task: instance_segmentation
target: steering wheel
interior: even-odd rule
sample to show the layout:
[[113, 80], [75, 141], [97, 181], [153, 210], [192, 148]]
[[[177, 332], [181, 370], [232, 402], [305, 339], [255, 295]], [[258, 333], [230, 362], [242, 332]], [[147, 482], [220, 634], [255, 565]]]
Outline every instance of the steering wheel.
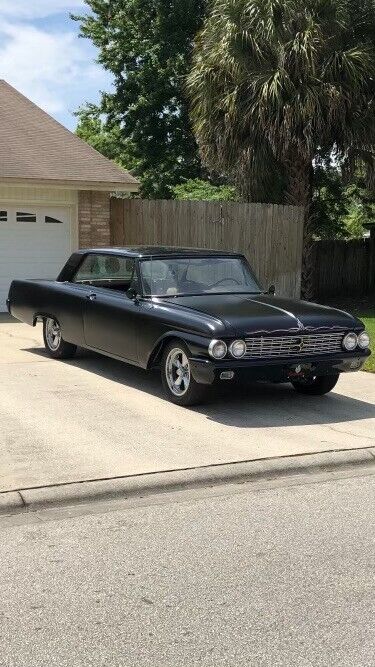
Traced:
[[232, 282], [238, 285], [241, 285], [241, 283], [237, 280], [234, 278], [224, 278], [211, 285], [211, 287], [215, 287], [218, 286], [223, 283], [228, 282]]

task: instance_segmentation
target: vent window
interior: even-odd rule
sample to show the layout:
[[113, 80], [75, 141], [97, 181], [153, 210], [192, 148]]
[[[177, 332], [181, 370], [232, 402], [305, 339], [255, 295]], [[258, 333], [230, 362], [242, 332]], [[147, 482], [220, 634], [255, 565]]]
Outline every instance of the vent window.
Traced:
[[16, 215], [16, 221], [19, 222], [36, 222], [36, 215], [35, 213], [25, 212], [17, 212]]
[[1, 210], [0, 211], [0, 222], [7, 222], [7, 211]]
[[45, 223], [59, 224], [63, 224], [63, 221], [52, 217], [50, 216], [45, 216]]

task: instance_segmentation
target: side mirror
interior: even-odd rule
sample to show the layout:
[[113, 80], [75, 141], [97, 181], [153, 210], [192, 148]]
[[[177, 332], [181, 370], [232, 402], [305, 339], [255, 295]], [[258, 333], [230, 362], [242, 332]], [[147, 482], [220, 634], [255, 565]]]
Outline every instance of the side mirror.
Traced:
[[270, 295], [274, 295], [276, 291], [275, 285], [273, 284], [272, 283], [269, 287], [268, 292]]
[[135, 301], [137, 300], [138, 295], [136, 290], [134, 287], [130, 287], [126, 292], [127, 297], [132, 300]]

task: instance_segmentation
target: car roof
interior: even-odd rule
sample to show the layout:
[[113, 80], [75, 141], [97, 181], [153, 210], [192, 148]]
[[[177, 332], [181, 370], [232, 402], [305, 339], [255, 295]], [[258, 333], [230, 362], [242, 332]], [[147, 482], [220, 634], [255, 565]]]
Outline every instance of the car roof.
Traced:
[[114, 247], [94, 248], [87, 248], [79, 251], [80, 254], [96, 253], [105, 254], [114, 254], [141, 258], [146, 257], [164, 257], [168, 256], [175, 257], [184, 257], [231, 256], [237, 256], [240, 254], [232, 251], [227, 251], [210, 249], [167, 246], [148, 246], [143, 246]]

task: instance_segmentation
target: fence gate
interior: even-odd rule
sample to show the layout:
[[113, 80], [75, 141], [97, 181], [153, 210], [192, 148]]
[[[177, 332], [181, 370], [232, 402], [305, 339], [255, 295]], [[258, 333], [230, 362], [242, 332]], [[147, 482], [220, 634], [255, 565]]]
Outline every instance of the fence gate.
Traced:
[[314, 293], [317, 298], [323, 299], [341, 296], [346, 297], [366, 296], [375, 294], [375, 239], [334, 240], [327, 240], [317, 241], [314, 246]]

